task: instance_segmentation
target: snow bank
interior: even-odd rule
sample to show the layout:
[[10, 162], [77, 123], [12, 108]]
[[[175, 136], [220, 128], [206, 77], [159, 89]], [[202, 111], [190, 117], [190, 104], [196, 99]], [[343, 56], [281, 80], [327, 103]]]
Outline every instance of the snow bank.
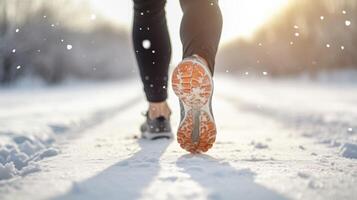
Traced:
[[[336, 148], [336, 152], [342, 157], [353, 159], [357, 159], [357, 123], [357, 108], [356, 104], [357, 94], [357, 81], [352, 77], [356, 77], [357, 70], [346, 71], [346, 70], [319, 74], [316, 80], [293, 79], [263, 80], [241, 80], [237, 83], [236, 78], [227, 76], [221, 77], [224, 86], [216, 85], [217, 92], [224, 91], [236, 91], [228, 95], [224, 92], [220, 95], [225, 95], [231, 102], [237, 105], [239, 109], [260, 114], [277, 121], [287, 128], [296, 130], [295, 132], [307, 138], [314, 138], [318, 143], [326, 145], [332, 148]], [[255, 149], [264, 149], [265, 145], [257, 143], [252, 143]], [[305, 146], [299, 146], [300, 150], [305, 150]]]
[[355, 69], [344, 69], [346, 70], [341, 70], [329, 71], [325, 72], [323, 71], [318, 73], [316, 79], [317, 81], [325, 83], [331, 83], [331, 82], [335, 84], [337, 83], [340, 84], [355, 84], [357, 83], [356, 78], [357, 74], [357, 70]]
[[8, 163], [4, 165], [0, 164], [0, 180], [4, 179], [8, 179], [13, 177], [17, 172], [17, 171], [13, 163]]
[[[15, 86], [8, 88], [0, 88], [0, 180], [9, 179], [18, 176], [23, 176], [41, 170], [37, 162], [51, 156], [56, 156], [59, 152], [56, 145], [56, 141], [61, 137], [75, 133], [87, 128], [94, 126], [117, 113], [128, 103], [134, 103], [138, 97], [136, 92], [141, 90], [140, 85], [126, 81], [108, 82], [104, 83], [92, 82], [67, 82], [59, 86], [51, 87], [40, 85], [31, 85], [31, 84]], [[98, 94], [105, 94], [105, 98], [98, 98]], [[126, 94], [128, 98], [123, 98], [121, 94]]]
[[25, 136], [17, 136], [12, 138], [13, 142], [0, 147], [0, 180], [9, 179], [17, 175], [23, 176], [40, 170], [40, 167], [35, 162], [43, 159], [44, 158], [57, 155], [59, 151], [55, 148], [50, 146], [53, 145], [47, 141], [42, 141], [35, 137], [31, 139]]

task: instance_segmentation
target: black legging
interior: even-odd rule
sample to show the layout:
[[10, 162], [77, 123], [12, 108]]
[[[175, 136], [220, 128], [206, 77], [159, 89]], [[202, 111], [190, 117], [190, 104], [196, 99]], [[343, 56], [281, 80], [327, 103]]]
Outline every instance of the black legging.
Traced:
[[[171, 57], [171, 45], [167, 26], [166, 22], [165, 9], [166, 0], [134, 0], [134, 6], [133, 41], [136, 58], [139, 68], [142, 81], [144, 85], [144, 91], [149, 102], [161, 102], [166, 100], [167, 95], [168, 70]], [[218, 0], [180, 0], [181, 7], [184, 13], [180, 29], [180, 34], [183, 47], [183, 59], [196, 54], [206, 59], [212, 74], [214, 70], [215, 59], [220, 38], [222, 26], [222, 16], [218, 4]]]

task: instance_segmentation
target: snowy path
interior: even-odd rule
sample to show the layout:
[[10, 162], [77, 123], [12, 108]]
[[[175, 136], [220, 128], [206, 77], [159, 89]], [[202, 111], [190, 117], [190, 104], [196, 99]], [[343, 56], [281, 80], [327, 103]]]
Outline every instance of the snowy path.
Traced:
[[[237, 82], [230, 79], [218, 79], [216, 83], [216, 91], [214, 107], [219, 133], [215, 147], [204, 155], [193, 156], [180, 149], [176, 141], [164, 140], [151, 142], [135, 139], [138, 134], [138, 126], [144, 118], [138, 115], [147, 108], [143, 101], [137, 101], [141, 86], [135, 86], [133, 82], [127, 83], [122, 87], [112, 84], [100, 85], [100, 92], [96, 94], [97, 86], [82, 91], [81, 96], [87, 96], [88, 101], [71, 99], [72, 105], [91, 106], [96, 109], [96, 114], [89, 118], [81, 127], [57, 136], [57, 146], [60, 151], [59, 155], [38, 161], [42, 171], [0, 182], [0, 200], [29, 199], [217, 199], [354, 199], [357, 195], [357, 159], [346, 158], [347, 155], [355, 156], [357, 117], [357, 87], [341, 86], [335, 88], [326, 85], [300, 84], [267, 81], [251, 82], [247, 81]], [[178, 122], [178, 112], [175, 98], [170, 98], [170, 104], [174, 106], [173, 124], [175, 129]], [[340, 147], [350, 143], [347, 154]], [[63, 100], [69, 93], [63, 93], [59, 101]], [[50, 106], [56, 106], [56, 100], [52, 99]]]

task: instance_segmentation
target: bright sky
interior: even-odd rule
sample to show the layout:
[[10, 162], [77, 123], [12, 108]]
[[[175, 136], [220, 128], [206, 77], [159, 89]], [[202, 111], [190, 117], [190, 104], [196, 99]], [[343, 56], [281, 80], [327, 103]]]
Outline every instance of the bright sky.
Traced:
[[[259, 27], [290, 2], [290, 0], [220, 0], [219, 3], [222, 11], [224, 23], [222, 37], [222, 43], [228, 42], [233, 39], [239, 37], [249, 38]], [[132, 0], [91, 0], [92, 4], [95, 9], [94, 11], [113, 20], [113, 22], [130, 29], [132, 20]], [[167, 13], [167, 18], [174, 50], [173, 59], [176, 60], [181, 57], [181, 45], [179, 35], [180, 20], [182, 15], [179, 0], [168, 0], [166, 9]]]

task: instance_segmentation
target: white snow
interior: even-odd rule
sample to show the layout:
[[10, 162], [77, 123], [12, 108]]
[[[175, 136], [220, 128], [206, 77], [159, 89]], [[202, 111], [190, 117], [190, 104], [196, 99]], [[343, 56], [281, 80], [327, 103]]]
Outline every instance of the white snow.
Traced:
[[0, 180], [4, 179], [8, 179], [13, 177], [17, 172], [15, 167], [13, 163], [6, 163], [5, 165], [1, 164], [0, 165]]
[[151, 45], [151, 41], [146, 39], [144, 41], [143, 39], [142, 45], [144, 49], [150, 49]]
[[[23, 87], [19, 86], [16, 88], [0, 88], [0, 104], [1, 108], [0, 113], [0, 181], [6, 179], [21, 175], [26, 175], [40, 170], [40, 166], [36, 164], [36, 162], [48, 157], [56, 156], [59, 152], [55, 142], [61, 135], [84, 127], [96, 122], [106, 115], [105, 107], [114, 107], [117, 102], [115, 99], [99, 99], [91, 101], [84, 105], [79, 101], [86, 102], [88, 97], [82, 97], [79, 91], [88, 90], [88, 85], [73, 85], [70, 84], [52, 88], [35, 85]], [[103, 84], [98, 84], [97, 89], [102, 91]], [[86, 94], [95, 96], [96, 90]], [[78, 101], [68, 101], [73, 98]], [[105, 87], [104, 91], [110, 89]]]
[[258, 142], [259, 143], [257, 143], [253, 146], [257, 149], [264, 149], [268, 148], [268, 145]]
[[66, 48], [68, 49], [66, 50], [70, 50], [74, 47], [72, 45], [68, 44], [67, 44]]
[[91, 14], [90, 19], [92, 20], [96, 20], [97, 16], [95, 14]]
[[350, 26], [351, 25], [351, 21], [350, 20], [346, 20], [345, 23], [346, 26]]
[[310, 175], [304, 172], [298, 172], [298, 174], [297, 175], [302, 178], [305, 179], [311, 178], [310, 177]]
[[[69, 84], [54, 87], [16, 88], [0, 89], [0, 156], [0, 199], [4, 200], [29, 199], [221, 199], [355, 199], [357, 192], [355, 185], [357, 180], [356, 137], [357, 120], [357, 92], [357, 85], [355, 81], [341, 83], [333, 81], [280, 80], [272, 80], [263, 76], [258, 80], [219, 75], [215, 79], [215, 92], [213, 105], [218, 131], [217, 140], [213, 148], [208, 153], [200, 155], [191, 155], [182, 150], [175, 140], [165, 140], [149, 141], [138, 139], [140, 123], [145, 120], [139, 114], [147, 109], [147, 104], [143, 101], [142, 86], [138, 80], [125, 82], [101, 83]], [[179, 113], [177, 101], [171, 92], [169, 102], [173, 111], [172, 122], [174, 131], [179, 123]]]
[[357, 159], [357, 144], [350, 143], [347, 143], [343, 144], [340, 148], [340, 154], [344, 157], [348, 158]]

